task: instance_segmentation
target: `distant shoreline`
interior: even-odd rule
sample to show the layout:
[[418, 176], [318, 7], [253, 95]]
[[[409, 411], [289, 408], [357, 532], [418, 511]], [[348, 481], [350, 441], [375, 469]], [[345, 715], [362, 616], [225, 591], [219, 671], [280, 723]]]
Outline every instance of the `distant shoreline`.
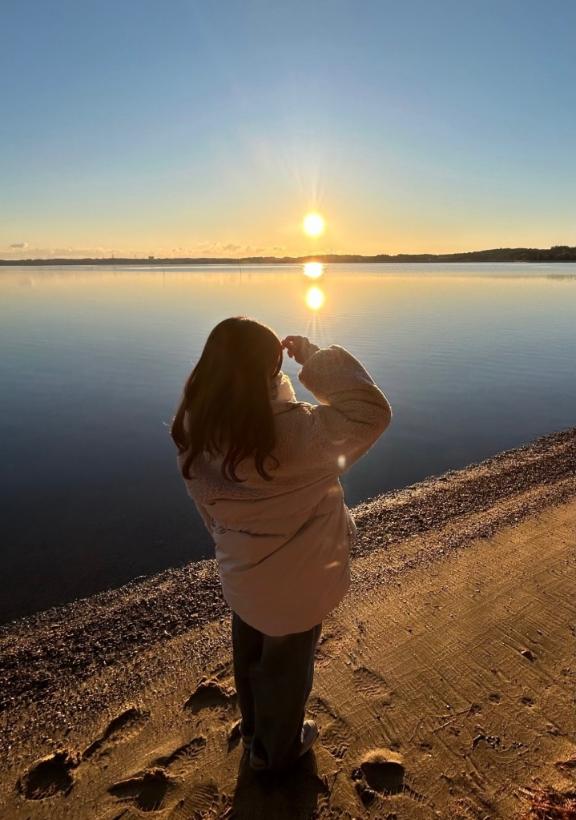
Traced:
[[151, 256], [139, 258], [114, 257], [100, 258], [65, 258], [0, 260], [0, 266], [42, 266], [85, 265], [112, 266], [146, 265], [150, 266], [185, 265], [240, 265], [244, 264], [257, 265], [277, 264], [281, 265], [302, 264], [312, 260], [327, 263], [460, 263], [480, 263], [551, 262], [555, 263], [576, 262], [576, 246], [554, 246], [548, 249], [524, 248], [504, 248], [445, 254], [386, 254], [368, 255], [346, 254], [324, 254], [287, 257], [262, 256], [237, 258], [223, 257], [159, 257]]

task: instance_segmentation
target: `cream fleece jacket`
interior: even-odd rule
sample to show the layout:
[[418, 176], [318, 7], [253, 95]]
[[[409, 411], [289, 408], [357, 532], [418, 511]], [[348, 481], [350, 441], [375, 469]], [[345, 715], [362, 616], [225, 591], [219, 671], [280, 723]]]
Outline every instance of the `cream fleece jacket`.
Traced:
[[[367, 451], [391, 422], [391, 410], [388, 401], [361, 363], [342, 346], [333, 345], [317, 350], [302, 367], [298, 379], [318, 399], [318, 405], [298, 401], [288, 376], [281, 371], [272, 386], [271, 397], [278, 441], [273, 453], [279, 461], [279, 469], [267, 468], [273, 479], [266, 482], [247, 459], [237, 469], [237, 476], [247, 480], [240, 484], [223, 478], [220, 469], [222, 459], [203, 456], [194, 461], [186, 487], [213, 538], [224, 599], [245, 622], [267, 635], [278, 636], [307, 630], [319, 623], [343, 598], [350, 584], [349, 553], [357, 529], [346, 505], [339, 477]], [[184, 455], [177, 456], [180, 467]]]

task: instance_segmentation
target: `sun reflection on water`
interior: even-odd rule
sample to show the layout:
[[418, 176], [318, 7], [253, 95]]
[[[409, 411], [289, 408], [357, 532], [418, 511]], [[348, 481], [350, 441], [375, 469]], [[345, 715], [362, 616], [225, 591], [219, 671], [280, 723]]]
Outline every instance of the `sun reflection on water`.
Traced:
[[324, 291], [319, 286], [311, 286], [307, 291], [305, 297], [306, 305], [312, 310], [319, 310], [324, 305], [325, 299]]
[[324, 264], [320, 262], [315, 261], [305, 262], [303, 271], [304, 275], [312, 279], [318, 279], [323, 275], [324, 271]]

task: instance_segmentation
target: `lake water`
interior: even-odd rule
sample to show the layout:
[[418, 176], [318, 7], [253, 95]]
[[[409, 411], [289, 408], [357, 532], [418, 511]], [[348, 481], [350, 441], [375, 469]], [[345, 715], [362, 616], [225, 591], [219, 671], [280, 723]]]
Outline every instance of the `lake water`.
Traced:
[[[547, 433], [576, 425], [576, 265], [338, 265], [329, 265], [315, 283], [297, 266], [129, 268], [0, 268], [0, 477], [2, 534], [0, 616], [1, 621], [121, 584], [135, 577], [212, 555], [211, 543], [177, 473], [174, 448], [167, 431], [183, 386], [211, 328], [225, 316], [245, 314], [271, 325], [279, 335], [306, 334], [319, 344], [340, 343], [360, 358], [393, 404], [394, 423], [374, 447], [343, 479], [348, 504], [484, 458]], [[299, 367], [286, 356], [284, 365], [301, 399], [313, 400], [295, 377]]]

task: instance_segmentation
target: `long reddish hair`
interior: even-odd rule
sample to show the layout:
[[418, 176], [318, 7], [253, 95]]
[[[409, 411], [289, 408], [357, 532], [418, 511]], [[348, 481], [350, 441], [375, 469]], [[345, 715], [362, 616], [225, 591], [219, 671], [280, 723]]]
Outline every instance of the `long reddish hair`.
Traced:
[[171, 426], [171, 436], [181, 454], [186, 453], [182, 466], [182, 475], [190, 480], [190, 468], [195, 458], [203, 452], [225, 455], [220, 469], [225, 478], [237, 481], [236, 469], [242, 460], [252, 457], [258, 473], [268, 481], [272, 478], [263, 467], [267, 456], [278, 464], [278, 460], [271, 453], [276, 443], [273, 412], [270, 400], [270, 381], [280, 372], [283, 356], [281, 341], [270, 328], [248, 317], [240, 316], [226, 319], [217, 324], [209, 335], [200, 358], [186, 381], [182, 397]]

